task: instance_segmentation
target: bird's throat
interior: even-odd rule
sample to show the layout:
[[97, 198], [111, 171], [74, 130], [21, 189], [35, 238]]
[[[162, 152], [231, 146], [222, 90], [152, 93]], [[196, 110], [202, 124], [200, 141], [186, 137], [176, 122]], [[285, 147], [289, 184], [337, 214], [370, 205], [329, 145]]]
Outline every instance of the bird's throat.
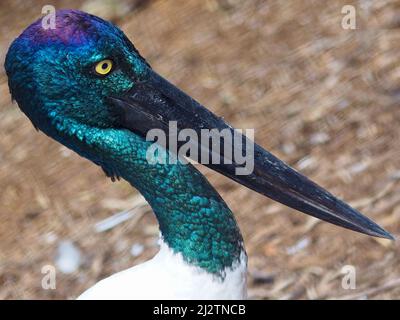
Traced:
[[149, 203], [157, 217], [164, 242], [175, 252], [181, 254], [186, 262], [199, 267], [210, 273], [224, 277], [224, 271], [237, 263], [244, 252], [242, 238], [233, 214], [219, 195], [200, 172], [189, 164], [150, 164], [146, 159], [146, 152], [151, 143], [128, 130], [112, 129], [102, 129], [77, 125], [63, 123], [56, 138], [54, 133], [47, 133], [70, 148], [99, 165], [110, 175], [120, 176], [140, 191]]

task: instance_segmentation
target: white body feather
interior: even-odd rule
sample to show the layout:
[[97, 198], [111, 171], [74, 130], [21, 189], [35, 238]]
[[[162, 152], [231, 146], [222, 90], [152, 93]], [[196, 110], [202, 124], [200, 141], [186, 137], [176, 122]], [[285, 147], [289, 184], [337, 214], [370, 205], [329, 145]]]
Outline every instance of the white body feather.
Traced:
[[122, 299], [126, 300], [141, 299], [245, 299], [247, 295], [246, 288], [247, 258], [246, 254], [242, 251], [240, 261], [230, 268], [225, 269], [226, 276], [223, 280], [218, 277], [211, 274], [198, 267], [190, 265], [184, 261], [181, 254], [176, 254], [161, 240], [160, 251], [152, 259], [144, 263], [115, 274], [99, 282], [79, 296], [78, 299]]

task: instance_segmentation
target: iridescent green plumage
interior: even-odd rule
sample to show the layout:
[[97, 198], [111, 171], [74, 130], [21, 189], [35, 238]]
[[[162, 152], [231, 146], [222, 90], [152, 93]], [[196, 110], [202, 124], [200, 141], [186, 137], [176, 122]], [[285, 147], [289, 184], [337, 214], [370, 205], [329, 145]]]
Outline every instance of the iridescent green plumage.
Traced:
[[[200, 267], [213, 274], [224, 277], [223, 270], [238, 261], [242, 249], [242, 239], [238, 227], [230, 210], [218, 194], [202, 175], [192, 165], [174, 164], [150, 164], [146, 159], [146, 152], [150, 144], [142, 137], [128, 130], [120, 128], [115, 124], [115, 117], [106, 100], [109, 95], [124, 92], [136, 84], [134, 80], [145, 76], [149, 66], [129, 41], [117, 27], [96, 17], [76, 11], [58, 11], [57, 16], [58, 30], [43, 30], [40, 25], [40, 20], [28, 28], [12, 45], [7, 55], [6, 68], [12, 95], [36, 127], [51, 137], [102, 167], [109, 176], [118, 176], [128, 181], [142, 193], [156, 214], [164, 241], [176, 252], [181, 253], [187, 262]], [[112, 56], [118, 68], [107, 77], [100, 77], [94, 74], [91, 69], [96, 62]], [[70, 34], [70, 38], [65, 37], [64, 33]]]

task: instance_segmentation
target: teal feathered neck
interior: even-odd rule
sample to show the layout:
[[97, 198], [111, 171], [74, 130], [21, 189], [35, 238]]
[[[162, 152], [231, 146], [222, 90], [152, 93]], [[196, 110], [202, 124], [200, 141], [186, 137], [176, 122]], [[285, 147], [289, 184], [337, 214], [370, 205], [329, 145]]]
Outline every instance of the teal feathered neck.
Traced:
[[121, 129], [102, 129], [75, 123], [68, 120], [54, 119], [56, 126], [46, 126], [52, 131], [55, 127], [57, 132], [45, 132], [73, 149], [81, 155], [100, 165], [109, 176], [117, 176], [123, 178], [140, 191], [153, 209], [159, 223], [163, 240], [174, 252], [182, 254], [184, 260], [209, 272], [223, 277], [225, 269], [230, 267], [239, 261], [243, 248], [243, 242], [239, 229], [232, 213], [226, 204], [201, 173], [190, 164], [150, 164], [146, 158], [146, 152], [151, 143], [139, 136], [127, 130]]

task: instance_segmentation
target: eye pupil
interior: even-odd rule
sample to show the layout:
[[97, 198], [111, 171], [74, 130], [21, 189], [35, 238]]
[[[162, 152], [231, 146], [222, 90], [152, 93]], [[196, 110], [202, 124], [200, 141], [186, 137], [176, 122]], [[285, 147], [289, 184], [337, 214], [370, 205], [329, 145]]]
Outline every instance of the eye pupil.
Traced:
[[102, 65], [102, 69], [105, 70], [108, 68], [108, 64], [107, 63], [103, 63]]

